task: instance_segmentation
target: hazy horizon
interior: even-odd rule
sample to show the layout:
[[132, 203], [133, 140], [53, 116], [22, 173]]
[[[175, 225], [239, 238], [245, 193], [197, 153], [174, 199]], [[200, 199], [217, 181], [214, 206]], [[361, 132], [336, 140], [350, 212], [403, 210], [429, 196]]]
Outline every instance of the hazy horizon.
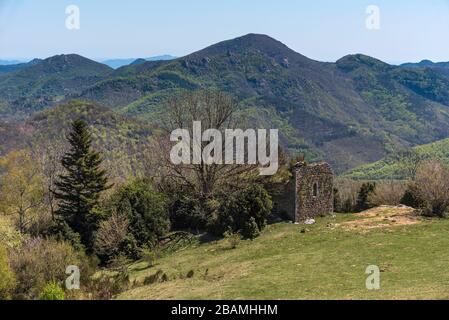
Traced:
[[[24, 57], [0, 57], [0, 63], [5, 62], [26, 63], [31, 61], [35, 59], [44, 59], [59, 55], [66, 55], [75, 54], [80, 55], [91, 60], [103, 63], [114, 60], [126, 60], [149, 59], [164, 56], [170, 56], [174, 59], [183, 57], [195, 52], [200, 51], [208, 47], [207, 45], [206, 47], [200, 48], [194, 51], [188, 53], [182, 56], [176, 56], [169, 53], [163, 53], [149, 56], [145, 55], [129, 57], [126, 56], [122, 57], [117, 57], [113, 56], [107, 57], [92, 57], [86, 56], [76, 52], [57, 53], [46, 56], [37, 56], [22, 58]], [[442, 62], [448, 62], [449, 60], [445, 60], [437, 61], [426, 58], [421, 59], [413, 61], [408, 60], [402, 61], [395, 61], [381, 60], [386, 63], [394, 65], [398, 65], [406, 63], [418, 63], [424, 60], [429, 60], [435, 63]], [[365, 54], [361, 52], [352, 52], [338, 58], [334, 60], [320, 60], [313, 57], [307, 56], [309, 58], [317, 61], [334, 63], [341, 58], [347, 55], [356, 54]], [[236, 38], [230, 39], [224, 39], [218, 42], [217, 43], [224, 41], [235, 39]], [[213, 43], [208, 46], [216, 44], [216, 43]], [[371, 57], [380, 59], [374, 56]], [[246, 35], [242, 35], [238, 37], [245, 36]], [[301, 54], [303, 53], [295, 51]]]

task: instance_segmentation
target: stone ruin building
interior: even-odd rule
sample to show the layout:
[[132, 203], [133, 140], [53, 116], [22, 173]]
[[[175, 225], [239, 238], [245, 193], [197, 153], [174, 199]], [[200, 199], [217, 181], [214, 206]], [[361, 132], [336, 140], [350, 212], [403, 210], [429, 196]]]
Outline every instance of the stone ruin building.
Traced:
[[285, 190], [283, 194], [275, 200], [277, 207], [277, 211], [285, 217], [290, 219], [294, 222], [300, 222], [320, 216], [328, 215], [333, 213], [333, 186], [334, 174], [331, 166], [327, 163], [308, 164], [303, 161], [296, 163], [293, 169], [291, 181], [285, 186]]

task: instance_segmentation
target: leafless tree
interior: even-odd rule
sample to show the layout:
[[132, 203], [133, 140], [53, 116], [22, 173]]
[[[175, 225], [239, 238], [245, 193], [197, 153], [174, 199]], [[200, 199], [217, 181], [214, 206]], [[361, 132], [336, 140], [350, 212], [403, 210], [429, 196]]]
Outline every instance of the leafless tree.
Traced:
[[47, 145], [42, 147], [39, 147], [34, 150], [34, 156], [39, 166], [42, 173], [43, 179], [42, 179], [45, 201], [46, 206], [47, 206], [50, 213], [52, 219], [54, 220], [56, 207], [56, 200], [54, 195], [55, 189], [55, 182], [58, 176], [63, 173], [63, 168], [61, 164], [61, 159], [65, 152], [66, 147], [64, 143], [55, 141], [51, 145]]
[[403, 181], [398, 181], [392, 180], [394, 181], [381, 181], [376, 183], [376, 187], [374, 193], [370, 194], [369, 198], [369, 202], [375, 206], [386, 205], [390, 205], [395, 206], [400, 204], [403, 197], [405, 193], [407, 184]]
[[[187, 129], [193, 138], [193, 121], [201, 121], [202, 131], [210, 129], [216, 129], [223, 133], [228, 129], [244, 128], [244, 122], [241, 117], [237, 117], [238, 103], [234, 98], [222, 92], [207, 90], [188, 92], [167, 101], [164, 107], [167, 115], [163, 128], [163, 132], [155, 143], [155, 148], [158, 152], [157, 162], [161, 163], [159, 177], [171, 184], [179, 184], [192, 192], [199, 201], [203, 214], [207, 217], [214, 211], [208, 204], [209, 200], [213, 199], [218, 190], [226, 185], [237, 188], [256, 175], [256, 165], [205, 164], [202, 160], [200, 164], [188, 164], [174, 165], [170, 159], [170, 151], [174, 143], [170, 141], [170, 133], [176, 129]], [[200, 141], [202, 149], [210, 142]], [[190, 144], [190, 150], [193, 155], [193, 144]], [[223, 150], [227, 146], [223, 145]]]
[[400, 170], [403, 176], [408, 179], [413, 179], [415, 176], [417, 171], [420, 166], [424, 161], [429, 160], [429, 156], [425, 154], [422, 154], [413, 149], [408, 150], [399, 151], [393, 159], [397, 162]]
[[427, 206], [426, 210], [428, 215], [443, 216], [446, 214], [449, 207], [449, 167], [440, 161], [436, 160], [427, 160], [418, 167], [413, 184], [415, 192], [417, 192], [417, 196], [424, 201]]
[[100, 227], [97, 233], [95, 243], [95, 249], [97, 253], [102, 254], [111, 254], [112, 251], [118, 247], [120, 243], [124, 240], [128, 232], [129, 221], [126, 216], [120, 214], [116, 212], [113, 212], [108, 219], [100, 223]]

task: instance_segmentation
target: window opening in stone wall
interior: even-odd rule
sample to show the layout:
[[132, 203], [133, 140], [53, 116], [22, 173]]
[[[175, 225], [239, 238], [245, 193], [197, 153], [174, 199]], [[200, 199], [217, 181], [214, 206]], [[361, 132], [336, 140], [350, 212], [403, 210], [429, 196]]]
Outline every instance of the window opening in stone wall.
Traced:
[[313, 185], [313, 197], [318, 197], [319, 192], [318, 183], [315, 182]]

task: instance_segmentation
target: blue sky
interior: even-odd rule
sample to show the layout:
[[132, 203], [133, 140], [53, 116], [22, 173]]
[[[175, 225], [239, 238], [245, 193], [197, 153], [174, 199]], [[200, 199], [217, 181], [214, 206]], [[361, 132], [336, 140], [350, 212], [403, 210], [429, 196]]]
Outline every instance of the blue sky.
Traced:
[[[430, 59], [436, 61], [449, 61], [449, 0], [279, 0], [129, 0], [125, 1], [101, 0], [0, 0], [0, 59], [44, 57], [62, 53], [78, 53], [93, 59], [109, 58], [142, 57], [164, 54], [182, 56], [217, 42], [249, 33], [262, 33], [267, 34], [283, 42], [296, 51], [316, 60], [333, 61], [349, 53], [364, 53], [392, 63]], [[65, 26], [65, 7], [72, 4], [80, 8], [81, 29], [76, 31], [67, 30]], [[377, 5], [380, 10], [380, 30], [368, 30], [365, 25], [367, 15], [365, 11], [368, 5]]]

